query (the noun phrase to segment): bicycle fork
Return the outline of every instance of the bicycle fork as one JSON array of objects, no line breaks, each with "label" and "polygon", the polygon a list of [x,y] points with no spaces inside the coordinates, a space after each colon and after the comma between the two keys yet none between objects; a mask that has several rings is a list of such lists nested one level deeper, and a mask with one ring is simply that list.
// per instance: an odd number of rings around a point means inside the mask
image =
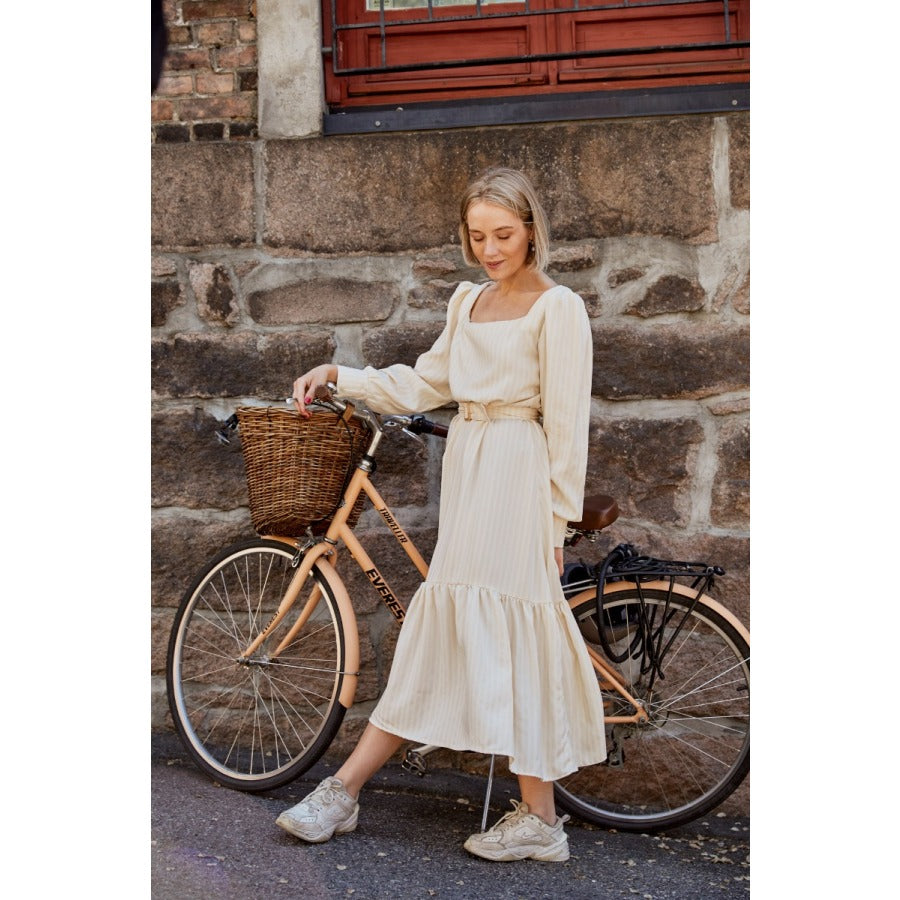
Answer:
[{"label": "bicycle fork", "polygon": [[[331,550],[326,544],[315,544],[299,553],[299,565],[273,617],[243,652],[241,658],[246,660],[258,650],[291,609],[311,572],[316,561]],[[290,642],[312,613],[321,595],[317,585],[301,614],[300,619],[274,651],[273,657],[277,657]]]},{"label": "bicycle fork", "polygon": [[[311,546],[299,548],[297,569],[271,620],[241,654],[237,661],[247,663],[270,637],[291,609],[300,595],[315,566],[319,575],[325,579],[338,607],[338,615],[344,624],[345,651],[341,674],[343,678],[338,701],[347,710],[353,705],[360,669],[360,651],[355,612],[345,586],[326,557],[334,555],[334,550],[327,542],[317,542]],[[322,592],[317,581],[299,615],[298,622],[294,624],[272,653],[270,659],[276,659],[291,643],[315,610],[322,598]]]}]

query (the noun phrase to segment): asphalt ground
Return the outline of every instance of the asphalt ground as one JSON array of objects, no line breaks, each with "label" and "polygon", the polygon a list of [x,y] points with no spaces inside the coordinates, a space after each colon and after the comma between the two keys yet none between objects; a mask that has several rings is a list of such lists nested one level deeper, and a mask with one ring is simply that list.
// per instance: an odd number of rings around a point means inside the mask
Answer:
[{"label": "asphalt ground", "polygon": [[[689,825],[661,835],[633,834],[603,830],[573,819],[567,826],[571,858],[566,863],[492,863],[469,855],[461,846],[468,835],[481,827],[486,779],[452,770],[430,770],[423,778],[406,771],[390,762],[363,790],[358,830],[320,845],[304,844],[274,825],[279,813],[299,800],[336,767],[319,763],[292,784],[269,793],[249,794],[220,787],[195,767],[174,734],[162,733],[151,736],[151,896],[157,900],[236,900],[293,898],[373,900],[405,898],[623,898],[649,900],[697,898],[747,898],[750,891],[749,820],[713,812]],[[490,824],[510,808],[509,797],[518,798],[514,781],[496,778],[493,785]]]}]

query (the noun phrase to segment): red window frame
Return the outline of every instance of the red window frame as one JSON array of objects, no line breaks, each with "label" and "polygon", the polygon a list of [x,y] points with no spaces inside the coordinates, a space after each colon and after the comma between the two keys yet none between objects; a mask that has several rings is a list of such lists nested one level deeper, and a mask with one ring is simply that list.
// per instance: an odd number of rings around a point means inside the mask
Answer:
[{"label": "red window frame", "polygon": [[749,81],[749,0],[649,0],[639,5],[601,4],[600,0],[581,0],[581,6],[603,7],[574,9],[574,0],[530,0],[527,10],[524,2],[488,4],[473,18],[473,5],[426,9],[385,10],[383,28],[379,11],[366,12],[364,0],[323,0],[323,43],[333,49],[325,57],[326,101],[331,109],[425,101],[712,84]]}]

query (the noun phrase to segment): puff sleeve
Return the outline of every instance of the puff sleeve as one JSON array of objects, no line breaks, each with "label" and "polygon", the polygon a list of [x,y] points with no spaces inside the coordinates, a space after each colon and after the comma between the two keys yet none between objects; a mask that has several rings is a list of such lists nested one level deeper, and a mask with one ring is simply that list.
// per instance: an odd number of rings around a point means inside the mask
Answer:
[{"label": "puff sleeve", "polygon": [[543,428],[547,440],[550,470],[554,547],[563,547],[567,521],[581,519],[587,462],[590,415],[593,353],[591,328],[582,298],[567,288],[548,306],[539,341],[540,382]]},{"label": "puff sleeve", "polygon": [[408,414],[438,408],[452,401],[449,384],[449,370],[450,348],[463,300],[473,286],[470,282],[462,282],[449,300],[446,324],[441,334],[430,349],[419,356],[414,366],[395,364],[380,370],[370,366],[360,369],[338,366],[338,390],[341,394],[359,399],[376,412],[384,414]]}]

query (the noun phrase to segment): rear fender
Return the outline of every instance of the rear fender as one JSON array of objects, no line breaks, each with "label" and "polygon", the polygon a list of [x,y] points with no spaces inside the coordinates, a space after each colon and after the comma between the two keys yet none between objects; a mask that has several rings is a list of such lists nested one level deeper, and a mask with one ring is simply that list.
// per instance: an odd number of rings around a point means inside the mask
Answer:
[{"label": "rear fender", "polygon": [[[748,630],[734,614],[720,603],[708,595],[703,594],[703,603],[733,626],[738,633],[742,636],[749,646],[750,642],[750,635]],[[680,584],[670,585],[668,580],[641,582],[641,589],[666,592],[670,591],[691,602],[696,596],[696,591]],[[635,589],[634,582],[623,581],[607,583],[604,589],[604,597],[613,597],[616,593]],[[572,597],[569,601],[570,608],[573,610],[584,602],[595,598],[595,590],[587,589]]]}]

